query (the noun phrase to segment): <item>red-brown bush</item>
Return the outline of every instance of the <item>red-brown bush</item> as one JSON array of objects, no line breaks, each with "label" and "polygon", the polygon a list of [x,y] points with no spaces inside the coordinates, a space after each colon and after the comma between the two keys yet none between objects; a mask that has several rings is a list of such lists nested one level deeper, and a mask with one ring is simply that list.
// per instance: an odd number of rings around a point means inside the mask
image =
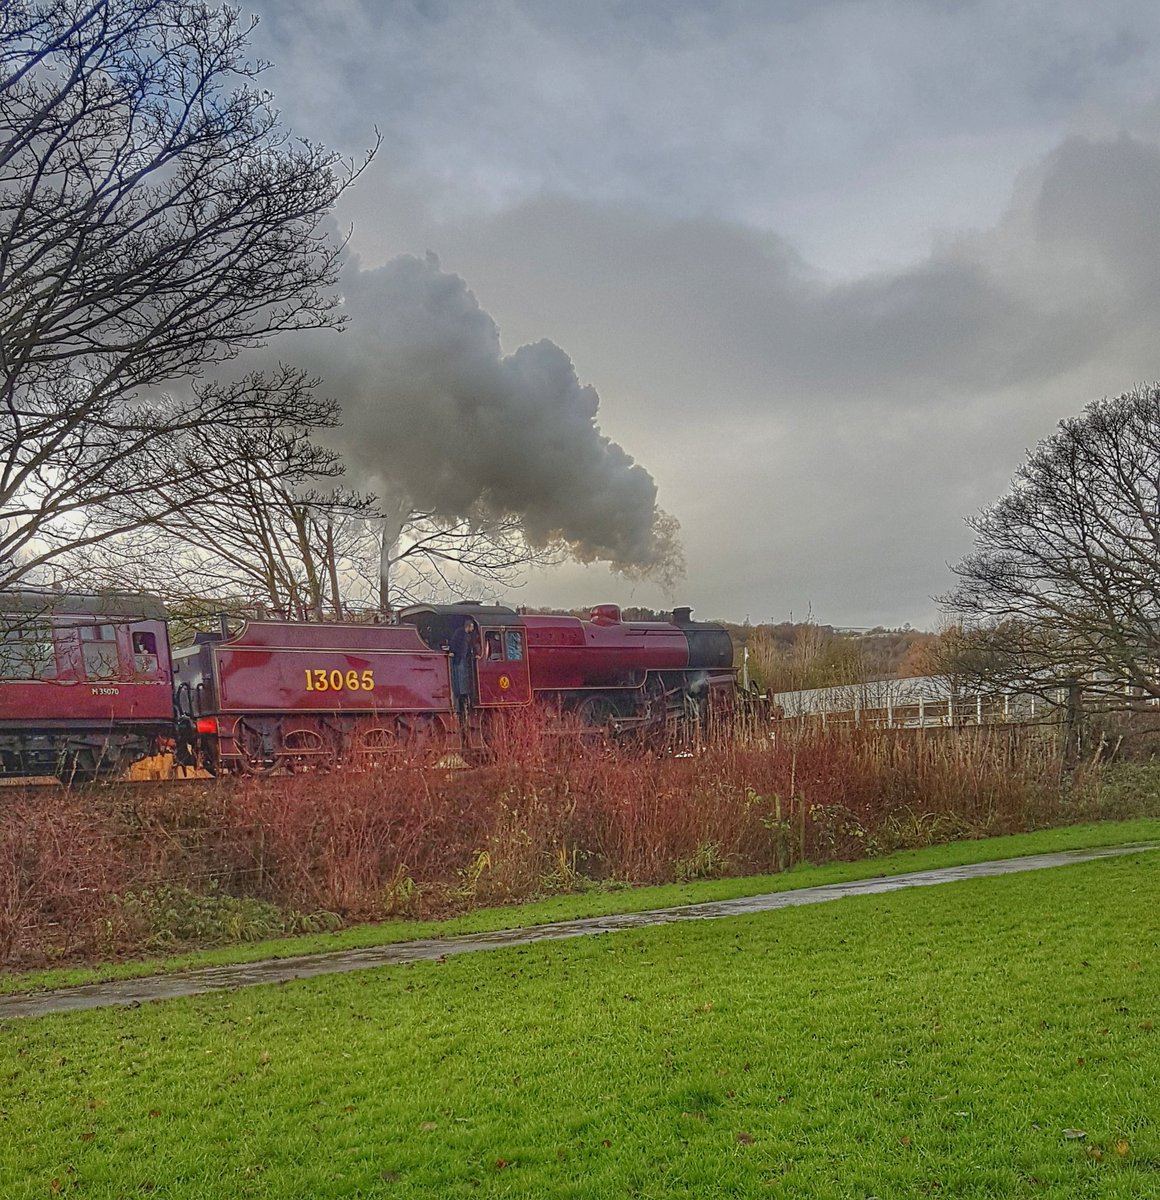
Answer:
[{"label": "red-brown bush", "polygon": [[[615,747],[524,715],[493,730],[491,762],[458,770],[417,760],[378,770],[76,791],[10,789],[0,796],[0,958],[10,965],[130,953],[165,941],[166,913],[182,931],[205,928],[198,941],[278,932],[265,914],[275,913],[286,931],[317,924],[322,913],[343,921],[432,914],[609,882],[652,883],[722,874],[776,871],[803,860],[850,858],[960,837],[1021,830],[1103,813],[1107,796],[1091,781],[1064,777],[1054,739],[1037,729],[985,728],[961,731],[885,730],[786,726],[778,734],[686,748]],[[215,899],[247,898],[260,906],[219,926],[206,919]],[[1131,813],[1149,805],[1134,791]]]}]

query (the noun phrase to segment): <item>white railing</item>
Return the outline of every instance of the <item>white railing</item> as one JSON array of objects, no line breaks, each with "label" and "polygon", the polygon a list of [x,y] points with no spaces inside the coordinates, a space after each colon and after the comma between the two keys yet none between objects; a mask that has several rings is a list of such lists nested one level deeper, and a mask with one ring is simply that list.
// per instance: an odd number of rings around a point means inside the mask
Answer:
[{"label": "white railing", "polygon": [[775,717],[795,718],[812,717],[828,722],[917,728],[1028,722],[1047,719],[1059,710],[1041,698],[1025,694],[1004,695],[952,692],[946,680],[935,676],[905,679],[893,679],[803,691],[777,693],[770,696],[771,709]]}]

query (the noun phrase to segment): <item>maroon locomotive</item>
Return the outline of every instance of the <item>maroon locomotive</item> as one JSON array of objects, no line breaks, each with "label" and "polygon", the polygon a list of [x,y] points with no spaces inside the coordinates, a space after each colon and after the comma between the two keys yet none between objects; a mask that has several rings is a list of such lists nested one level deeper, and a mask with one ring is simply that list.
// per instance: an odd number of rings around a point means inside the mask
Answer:
[{"label": "maroon locomotive", "polygon": [[159,740],[173,734],[173,712],[170,653],[164,608],[154,597],[134,595],[87,596],[23,591],[0,593],[0,773],[24,776],[82,776],[113,772],[156,750]]},{"label": "maroon locomotive", "polygon": [[696,728],[733,705],[734,682],[732,641],[723,626],[692,621],[690,609],[676,609],[670,622],[625,621],[616,605],[598,606],[586,621],[572,616],[531,615],[480,603],[416,606],[402,611],[399,624],[337,624],[248,621],[234,634],[199,635],[193,646],[170,652],[164,612],[158,600],[136,596],[94,597],[8,593],[0,597],[0,773],[86,775],[117,769],[173,740],[180,758],[217,770],[271,772],[387,758],[409,743],[482,745],[495,714],[541,702],[585,725],[667,736]]},{"label": "maroon locomotive", "polygon": [[[616,605],[598,606],[589,619],[523,614],[502,606],[463,604],[415,606],[402,611],[398,625],[317,624],[253,621],[232,637],[207,636],[173,655],[177,716],[202,762],[214,769],[269,771],[392,754],[407,743],[446,744],[453,735],[482,742],[492,713],[546,701],[588,725],[661,732],[702,722],[731,706],[734,688],[733,647],[727,631],[719,625],[692,622],[689,609],[677,609],[672,622],[624,622]],[[456,695],[454,652],[457,640],[466,646],[465,695]],[[469,621],[475,627],[469,638],[456,637]]]}]

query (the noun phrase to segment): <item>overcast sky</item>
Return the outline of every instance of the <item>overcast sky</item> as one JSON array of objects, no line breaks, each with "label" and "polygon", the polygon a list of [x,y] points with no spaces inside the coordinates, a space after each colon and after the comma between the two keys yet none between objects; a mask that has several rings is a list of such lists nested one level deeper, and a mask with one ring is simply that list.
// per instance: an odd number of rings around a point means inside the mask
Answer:
[{"label": "overcast sky", "polygon": [[[350,296],[349,340],[306,355],[334,367],[325,389],[350,407],[349,446],[362,476],[406,461],[416,404],[397,404],[390,377],[415,364],[404,343],[428,312],[446,334],[451,313],[469,332],[448,353],[482,371],[493,391],[515,378],[512,433],[538,425],[536,380],[545,384],[542,445],[586,431],[583,471],[560,487],[600,486],[604,500],[578,498],[573,542],[587,555],[623,556],[641,530],[607,532],[610,511],[652,501],[681,521],[688,572],[675,597],[705,618],[804,619],[849,626],[934,625],[951,563],[971,548],[963,518],[998,497],[1027,450],[1090,401],[1160,375],[1160,4],[1121,2],[892,2],[615,0],[258,0],[257,50],[275,63],[266,80],[293,131],[355,155],[382,133],[378,158],[341,204],[339,225],[353,228],[344,292]],[[662,607],[674,600],[653,582],[631,582],[598,563],[566,565],[508,595],[512,602],[569,606],[611,600]],[[365,371],[382,380],[383,393],[368,401]],[[533,452],[517,439],[509,469]],[[559,524],[558,494],[540,516]]]}]

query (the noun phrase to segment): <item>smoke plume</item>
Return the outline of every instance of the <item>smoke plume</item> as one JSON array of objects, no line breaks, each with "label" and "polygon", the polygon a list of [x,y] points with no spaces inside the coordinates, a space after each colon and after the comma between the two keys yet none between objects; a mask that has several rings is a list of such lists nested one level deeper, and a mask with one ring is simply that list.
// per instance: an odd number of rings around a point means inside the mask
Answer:
[{"label": "smoke plume", "polygon": [[339,445],[354,475],[389,496],[405,495],[417,508],[452,517],[476,511],[519,516],[530,542],[538,547],[560,539],[580,561],[605,560],[622,572],[671,580],[682,567],[675,521],[656,506],[656,485],[649,472],[599,430],[597,390],[580,383],[568,354],[546,339],[503,355],[497,326],[460,277],[443,272],[434,254],[423,259],[403,255],[376,269],[363,270],[351,259],[339,284],[349,324],[322,355],[314,338],[312,352],[293,354],[322,377],[324,391],[342,402],[343,422]]}]

